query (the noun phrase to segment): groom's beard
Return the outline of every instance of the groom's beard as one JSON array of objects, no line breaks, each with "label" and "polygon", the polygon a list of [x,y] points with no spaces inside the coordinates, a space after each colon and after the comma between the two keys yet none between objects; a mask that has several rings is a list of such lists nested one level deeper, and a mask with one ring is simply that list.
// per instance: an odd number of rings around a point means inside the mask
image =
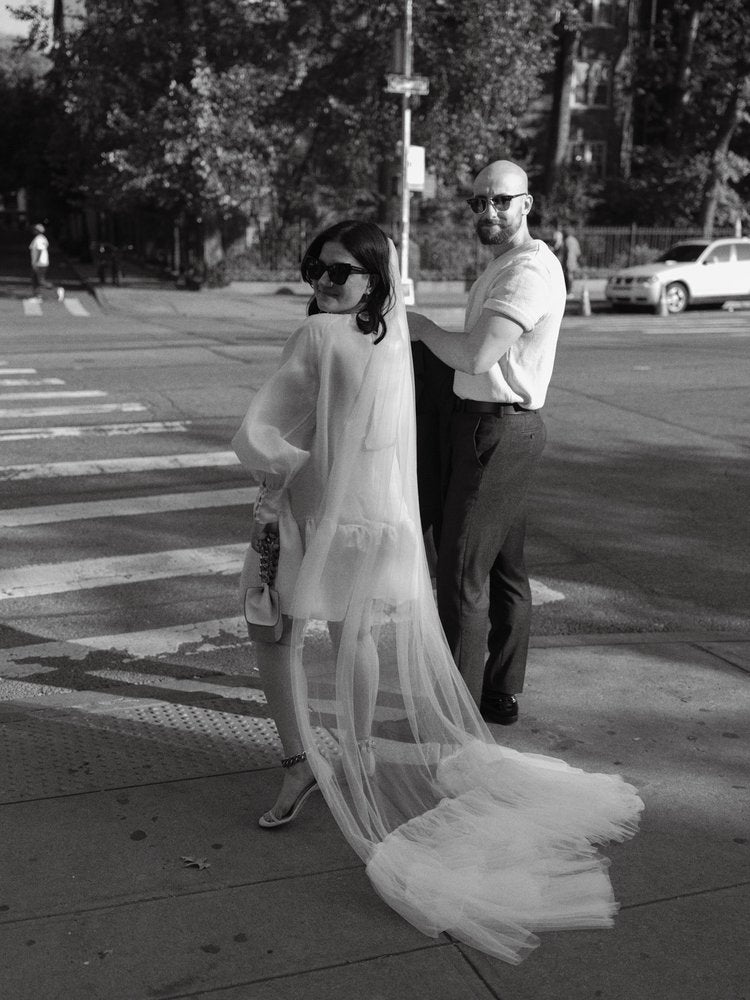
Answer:
[{"label": "groom's beard", "polygon": [[517,233],[521,226],[522,219],[506,221],[498,218],[494,221],[483,219],[476,224],[476,231],[480,241],[483,245],[492,246],[504,245],[507,242]]}]

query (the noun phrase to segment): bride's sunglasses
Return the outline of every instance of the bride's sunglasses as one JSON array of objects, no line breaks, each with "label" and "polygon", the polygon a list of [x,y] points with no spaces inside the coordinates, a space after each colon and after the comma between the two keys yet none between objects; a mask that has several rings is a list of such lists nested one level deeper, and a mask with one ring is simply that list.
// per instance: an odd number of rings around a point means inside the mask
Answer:
[{"label": "bride's sunglasses", "polygon": [[332,283],[339,286],[344,285],[352,273],[359,274],[370,274],[367,270],[347,263],[337,262],[327,264],[319,260],[310,258],[304,261],[302,269],[304,280],[310,283],[318,280],[327,272]]}]

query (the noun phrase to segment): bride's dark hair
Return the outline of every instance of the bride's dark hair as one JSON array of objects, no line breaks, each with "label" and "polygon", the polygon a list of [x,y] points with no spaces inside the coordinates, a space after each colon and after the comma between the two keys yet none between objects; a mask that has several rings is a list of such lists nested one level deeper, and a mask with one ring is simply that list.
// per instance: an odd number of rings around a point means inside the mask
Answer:
[{"label": "bride's dark hair", "polygon": [[[325,243],[334,241],[342,244],[346,249],[371,276],[371,287],[356,315],[357,325],[363,334],[377,333],[375,343],[379,343],[386,334],[385,315],[393,305],[393,295],[389,267],[389,246],[386,236],[378,226],[370,222],[343,220],[326,229],[314,238],[303,256],[301,267],[302,278],[307,282],[306,265],[311,259],[317,260]],[[307,315],[315,315],[320,311],[314,295],[308,304]]]}]

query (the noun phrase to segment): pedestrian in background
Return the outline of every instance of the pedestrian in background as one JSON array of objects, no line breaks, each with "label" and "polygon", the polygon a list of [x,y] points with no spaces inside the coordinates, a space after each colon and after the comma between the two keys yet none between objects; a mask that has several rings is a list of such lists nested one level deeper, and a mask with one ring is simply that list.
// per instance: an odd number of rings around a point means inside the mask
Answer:
[{"label": "pedestrian in background", "polygon": [[33,228],[35,234],[29,246],[31,262],[32,284],[32,293],[35,298],[41,300],[40,292],[42,288],[55,289],[58,301],[62,301],[64,297],[64,288],[60,286],[55,287],[48,278],[47,274],[50,263],[49,242],[45,234],[45,228],[43,224],[36,224]]},{"label": "pedestrian in background", "polygon": [[108,243],[99,244],[98,251],[98,276],[100,284],[105,285],[108,272],[113,286],[119,286],[121,274],[118,251],[116,246]]},{"label": "pedestrian in background", "polygon": [[541,413],[550,380],[565,302],[565,287],[560,263],[545,241],[531,238],[526,220],[533,203],[525,171],[510,161],[495,161],[478,174],[468,204],[477,217],[476,230],[481,242],[491,248],[495,257],[470,290],[463,335],[444,330],[419,313],[409,312],[410,333],[456,371],[453,388],[458,399],[451,423],[450,472],[438,554],[437,589],[439,615],[455,660],[486,721],[508,725],[518,718],[517,694],[523,690],[531,621],[531,591],[524,559],[526,505],[531,479],[545,444],[545,427]]},{"label": "pedestrian in background", "polygon": [[549,242],[550,247],[555,255],[560,259],[562,255],[564,238],[562,229],[560,227],[559,223],[556,219],[553,224],[553,231],[552,236]]},{"label": "pedestrian in background", "polygon": [[563,240],[561,252],[561,259],[567,294],[572,294],[574,281],[580,276],[581,268],[581,248],[572,226],[566,226],[563,231]]}]

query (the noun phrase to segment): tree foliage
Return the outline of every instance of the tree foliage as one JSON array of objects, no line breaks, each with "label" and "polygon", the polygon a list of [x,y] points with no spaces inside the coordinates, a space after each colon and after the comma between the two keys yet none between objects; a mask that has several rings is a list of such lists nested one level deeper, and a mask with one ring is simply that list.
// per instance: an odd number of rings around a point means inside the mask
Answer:
[{"label": "tree foliage", "polygon": [[273,95],[274,82],[242,58],[250,42],[251,27],[244,4],[236,0],[135,0],[125,6],[115,0],[98,0],[78,28],[68,32],[56,61],[55,77],[63,111],[56,142],[60,183],[71,187],[77,181],[86,194],[113,207],[141,203],[153,204],[175,213],[227,212],[246,208],[268,188],[272,159],[256,123],[258,106]]},{"label": "tree foliage", "polygon": [[47,183],[46,170],[46,153],[48,137],[54,118],[54,108],[43,82],[49,67],[45,59],[29,57],[14,51],[11,45],[6,45],[0,52],[0,148],[4,152],[0,159],[0,192],[8,193],[29,186],[43,186]]},{"label": "tree foliage", "polygon": [[743,179],[750,175],[750,136],[748,110],[750,95],[750,58],[746,41],[750,33],[750,8],[745,0],[724,0],[720,5],[709,0],[679,0],[666,10],[652,34],[644,38],[639,55],[637,80],[638,96],[644,112],[639,145],[635,150],[632,192],[646,195],[640,203],[653,221],[683,224],[701,224],[709,232],[715,222],[725,224],[742,214],[741,192]]},{"label": "tree foliage", "polygon": [[[52,35],[43,3],[25,6],[32,42],[49,53],[52,63],[45,91],[19,81],[6,105],[4,130],[22,136],[26,159],[41,163],[61,190],[109,207],[156,206],[175,217],[272,216],[277,227],[298,218],[316,226],[343,211],[381,218],[391,182],[397,171],[401,99],[385,92],[385,74],[395,71],[394,40],[402,28],[403,0],[128,0],[96,0],[79,19],[67,13]],[[548,206],[574,200],[578,222],[722,223],[737,213],[750,176],[749,67],[745,41],[750,34],[748,0],[673,0],[660,5],[658,23],[643,34],[633,53],[634,117],[631,177],[613,179],[604,193],[565,171],[571,102],[566,92],[573,50],[585,27],[577,0],[414,0],[414,73],[429,78],[429,95],[412,100],[412,141],[427,148],[429,167],[450,194],[485,162],[499,155],[517,159],[537,175],[536,191],[546,190]],[[538,100],[552,80],[555,94],[546,159],[539,137]],[[23,129],[29,114],[43,124],[31,137]],[[8,176],[23,170],[17,165],[2,165]]]},{"label": "tree foliage", "polygon": [[[402,0],[373,4],[364,0],[190,0],[98,0],[78,22],[67,17],[65,37],[58,40],[51,86],[63,112],[51,145],[58,184],[114,206],[146,201],[176,213],[251,212],[270,197],[278,219],[307,218],[316,223],[330,211],[380,212],[385,176],[395,159],[400,132],[400,100],[385,92],[385,75],[394,69],[394,36],[402,29]],[[529,106],[538,95],[547,64],[550,21],[548,0],[516,0],[512,3],[471,0],[431,0],[415,4],[414,71],[430,78],[430,95],[413,103],[413,141],[430,148],[430,167],[449,181],[496,155],[523,154]],[[31,7],[34,40],[48,45],[40,9]]]}]

